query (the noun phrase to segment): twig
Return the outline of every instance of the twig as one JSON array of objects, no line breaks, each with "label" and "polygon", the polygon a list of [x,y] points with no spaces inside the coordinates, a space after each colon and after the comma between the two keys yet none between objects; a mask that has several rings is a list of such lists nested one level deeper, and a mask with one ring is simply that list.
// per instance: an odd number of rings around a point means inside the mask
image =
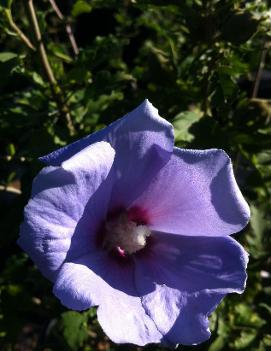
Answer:
[{"label": "twig", "polygon": [[33,0],[28,0],[27,3],[29,12],[33,27],[34,33],[36,40],[42,64],[51,87],[54,96],[60,112],[66,120],[68,129],[69,129],[70,135],[74,135],[75,131],[74,128],[68,107],[65,102],[61,88],[58,84],[51,67],[48,58],[42,38],[35,10],[33,3]]},{"label": "twig", "polygon": [[11,10],[9,9],[4,9],[4,12],[7,20],[10,26],[15,32],[21,40],[27,46],[32,50],[35,51],[36,49],[29,39],[21,30],[16,24],[13,19],[12,17]]},{"label": "twig", "polygon": [[38,46],[38,48],[42,62],[44,68],[48,79],[50,83],[54,86],[58,83],[57,82],[55,78],[48,59],[44,44],[42,40],[42,38],[38,22],[33,3],[33,0],[28,0],[28,6],[31,19],[34,31],[35,36]]},{"label": "twig", "polygon": [[[258,93],[261,79],[263,70],[264,69],[266,57],[268,49],[268,46],[265,42],[264,44],[261,53],[260,59],[257,71],[255,78],[252,95],[251,98],[257,98]],[[237,152],[234,167],[235,172],[237,172],[238,167],[239,167],[241,156],[242,155],[240,149]]]},{"label": "twig", "polygon": [[237,171],[239,167],[241,159],[241,153],[239,148],[236,153],[236,155],[233,165],[234,172],[237,173]]},{"label": "twig", "polygon": [[57,15],[59,19],[66,22],[65,28],[72,47],[73,51],[76,57],[79,53],[79,50],[70,24],[65,21],[65,17],[64,16],[58,7],[55,1],[56,0],[49,0],[50,3],[53,9]]},{"label": "twig", "polygon": [[265,64],[266,57],[268,48],[267,47],[266,43],[264,43],[263,49],[262,49],[259,63],[258,68],[255,79],[252,95],[252,98],[256,98],[258,94],[260,83],[263,71]]},{"label": "twig", "polygon": [[210,80],[212,76],[212,71],[213,67],[218,59],[218,55],[213,55],[207,64],[207,70],[203,78],[203,82],[202,86],[203,92],[203,98],[202,107],[203,115],[206,116],[207,116],[209,107],[209,94],[210,84]]}]

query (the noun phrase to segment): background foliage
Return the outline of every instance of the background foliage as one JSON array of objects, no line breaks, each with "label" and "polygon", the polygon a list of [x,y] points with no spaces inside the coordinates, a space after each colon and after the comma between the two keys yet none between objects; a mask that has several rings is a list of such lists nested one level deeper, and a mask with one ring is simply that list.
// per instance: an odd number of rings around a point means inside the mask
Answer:
[{"label": "background foliage", "polygon": [[[50,283],[42,277],[27,256],[16,245],[23,209],[29,197],[32,179],[41,167],[37,157],[101,128],[135,107],[146,97],[174,124],[177,145],[190,148],[223,148],[231,155],[239,185],[252,207],[251,225],[237,237],[250,253],[248,285],[245,294],[228,296],[211,319],[212,339],[197,347],[183,347],[184,350],[205,350],[212,351],[239,350],[260,351],[271,350],[271,282],[270,271],[271,233],[270,200],[271,186],[271,74],[270,68],[271,18],[270,1],[260,0],[249,1],[233,0],[105,0],[35,1],[34,8],[41,34],[41,41],[33,22],[32,1],[0,0],[0,218],[0,349],[5,351],[20,350],[66,351],[117,350],[142,350],[134,346],[118,346],[111,343],[104,335],[97,323],[94,309],[84,313],[68,311],[52,296]],[[148,350],[163,350],[155,345],[144,348]],[[72,27],[76,43],[67,34]]]}]

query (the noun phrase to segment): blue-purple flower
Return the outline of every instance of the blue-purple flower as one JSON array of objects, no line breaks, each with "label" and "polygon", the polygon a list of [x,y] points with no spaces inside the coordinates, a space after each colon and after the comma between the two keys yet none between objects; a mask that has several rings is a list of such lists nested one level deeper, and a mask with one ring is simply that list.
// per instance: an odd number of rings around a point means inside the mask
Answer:
[{"label": "blue-purple flower", "polygon": [[199,344],[210,337],[208,317],[227,293],[243,293],[246,280],[247,253],[230,235],[245,227],[249,219],[249,208],[236,183],[230,159],[224,151],[216,149],[204,150],[185,150],[174,147],[173,129],[170,123],[160,117],[157,110],[146,100],[136,109],[102,130],[41,158],[47,165],[34,180],[31,198],[25,209],[25,217],[18,243],[31,257],[43,274],[53,282],[55,294],[67,308],[81,311],[97,305],[98,319],[106,334],[115,342],[142,345],[149,343],[184,344]]}]

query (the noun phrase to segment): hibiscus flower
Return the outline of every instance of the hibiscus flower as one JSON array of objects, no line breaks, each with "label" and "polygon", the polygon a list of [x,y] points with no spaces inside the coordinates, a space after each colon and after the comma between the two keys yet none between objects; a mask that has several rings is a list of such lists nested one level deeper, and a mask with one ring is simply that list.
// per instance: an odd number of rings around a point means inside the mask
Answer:
[{"label": "hibiscus flower", "polygon": [[145,100],[139,107],[106,128],[41,158],[47,165],[34,180],[31,198],[26,207],[18,243],[30,256],[44,275],[54,283],[53,292],[67,308],[79,311],[98,305],[97,315],[100,324],[109,338],[117,343],[130,343],[141,345],[152,343],[163,343],[168,345],[201,343],[210,337],[208,317],[227,293],[242,293],[245,287],[248,256],[242,246],[230,236],[244,228],[249,220],[250,210],[236,183],[230,159],[224,151],[216,149],[202,150],[179,149],[174,146],[173,126],[161,117],[151,103]]}]

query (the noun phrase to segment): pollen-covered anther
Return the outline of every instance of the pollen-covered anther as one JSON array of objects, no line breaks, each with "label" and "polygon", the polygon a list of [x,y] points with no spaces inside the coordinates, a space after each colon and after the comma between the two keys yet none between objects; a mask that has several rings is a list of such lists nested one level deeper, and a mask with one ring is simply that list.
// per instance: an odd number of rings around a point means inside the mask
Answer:
[{"label": "pollen-covered anther", "polygon": [[122,213],[117,217],[107,221],[105,227],[106,233],[104,241],[104,248],[111,250],[116,248],[127,254],[132,254],[144,248],[146,244],[146,238],[151,235],[151,230],[146,225],[138,224],[136,222],[129,219],[127,213]]}]

